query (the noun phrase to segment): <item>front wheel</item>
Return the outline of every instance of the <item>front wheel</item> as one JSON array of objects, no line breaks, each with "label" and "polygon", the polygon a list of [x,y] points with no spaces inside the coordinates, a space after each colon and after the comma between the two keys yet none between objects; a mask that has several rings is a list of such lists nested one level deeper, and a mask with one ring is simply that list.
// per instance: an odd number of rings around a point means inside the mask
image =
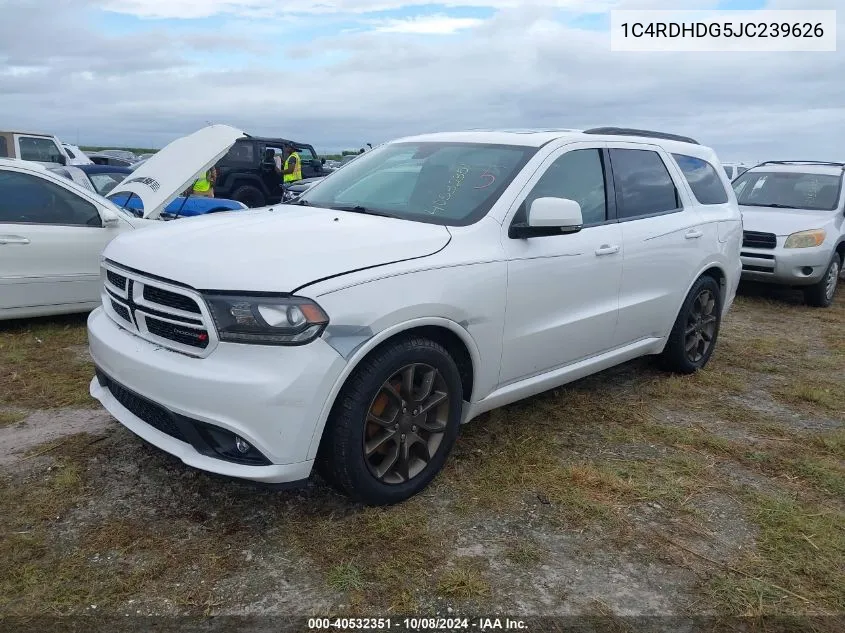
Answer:
[{"label": "front wheel", "polygon": [[232,199],[233,199],[244,204],[250,208],[255,208],[264,206],[266,202],[264,195],[258,188],[250,185],[243,185],[235,190],[232,195]]},{"label": "front wheel", "polygon": [[660,363],[665,370],[685,374],[691,374],[703,368],[711,357],[715,347],[720,327],[722,308],[721,290],[717,281],[708,275],[697,280],[688,294],[682,306],[660,359]]},{"label": "front wheel", "polygon": [[423,490],[442,469],[457,437],[463,401],[462,385],[456,363],[442,346],[428,339],[414,337],[389,343],[364,360],[351,376],[339,395],[326,426],[316,465],[323,477],[343,493],[369,505],[387,505],[403,501]]},{"label": "front wheel", "polygon": [[839,279],[840,269],[840,260],[838,254],[834,254],[828,267],[824,275],[820,281],[804,290],[805,303],[814,307],[829,307],[833,303]]}]

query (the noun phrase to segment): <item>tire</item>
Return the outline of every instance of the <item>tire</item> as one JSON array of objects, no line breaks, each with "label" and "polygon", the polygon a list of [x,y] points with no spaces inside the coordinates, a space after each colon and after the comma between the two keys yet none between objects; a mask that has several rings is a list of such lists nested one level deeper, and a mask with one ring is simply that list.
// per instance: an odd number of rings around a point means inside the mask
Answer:
[{"label": "tire", "polygon": [[[659,359],[660,365],[667,371],[684,374],[691,374],[703,368],[711,357],[716,345],[721,322],[722,304],[721,289],[719,283],[710,276],[702,276],[695,283],[688,294],[677,317],[664,350]],[[707,306],[702,304],[702,300],[706,301]],[[688,350],[690,344],[694,345]]]},{"label": "tire", "polygon": [[[411,337],[387,343],[361,362],[349,378],[339,394],[326,425],[318,454],[316,466],[321,475],[340,492],[367,505],[391,505],[405,500],[425,489],[442,469],[457,437],[462,409],[463,393],[459,372],[454,360],[442,346],[425,338]],[[415,418],[410,415],[420,403],[433,403],[445,392],[447,399],[431,407],[426,413]],[[400,384],[408,375],[408,366],[415,368],[410,374],[416,388],[409,390]],[[403,416],[403,403],[409,413]],[[427,464],[422,456],[427,453],[429,458]],[[373,449],[370,455],[365,454],[368,448]],[[429,432],[423,425],[438,432]]]},{"label": "tire", "polygon": [[244,185],[234,190],[232,195],[232,199],[241,202],[251,208],[265,206],[266,202],[264,194],[256,187],[249,185]]},{"label": "tire", "polygon": [[835,253],[832,258],[821,280],[817,283],[804,289],[804,299],[806,304],[813,307],[830,307],[834,300],[842,264],[838,253]]}]

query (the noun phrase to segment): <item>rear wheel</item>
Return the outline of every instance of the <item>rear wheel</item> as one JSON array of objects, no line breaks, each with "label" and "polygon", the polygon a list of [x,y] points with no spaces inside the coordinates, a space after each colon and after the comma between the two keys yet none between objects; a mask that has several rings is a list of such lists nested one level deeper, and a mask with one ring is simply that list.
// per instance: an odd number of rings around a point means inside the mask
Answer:
[{"label": "rear wheel", "polygon": [[254,208],[264,206],[266,203],[264,195],[258,188],[250,185],[245,185],[237,188],[232,194],[232,198],[242,203],[251,208]]},{"label": "rear wheel", "polygon": [[321,474],[340,491],[369,505],[385,505],[400,502],[422,491],[441,470],[457,437],[463,400],[462,387],[456,364],[443,347],[427,339],[414,337],[387,344],[360,364],[343,388],[326,425],[317,465]]},{"label": "rear wheel", "polygon": [[835,253],[824,275],[820,281],[804,290],[805,303],[814,307],[829,307],[833,302],[838,284],[841,265],[840,259],[838,253]]},{"label": "rear wheel", "polygon": [[717,281],[708,275],[698,279],[688,294],[680,311],[660,359],[661,364],[665,370],[687,374],[694,373],[706,365],[713,353],[719,332],[722,308],[721,290]]}]

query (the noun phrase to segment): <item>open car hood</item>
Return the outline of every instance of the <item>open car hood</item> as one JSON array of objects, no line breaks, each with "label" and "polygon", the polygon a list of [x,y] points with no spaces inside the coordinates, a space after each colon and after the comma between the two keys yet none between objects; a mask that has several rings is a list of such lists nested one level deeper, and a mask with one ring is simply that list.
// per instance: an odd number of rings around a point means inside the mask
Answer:
[{"label": "open car hood", "polygon": [[223,156],[239,139],[247,136],[244,132],[228,125],[216,124],[203,128],[192,134],[176,139],[146,161],[108,194],[110,199],[131,194],[140,198],[143,205],[143,218],[156,219],[167,206],[171,202]]}]

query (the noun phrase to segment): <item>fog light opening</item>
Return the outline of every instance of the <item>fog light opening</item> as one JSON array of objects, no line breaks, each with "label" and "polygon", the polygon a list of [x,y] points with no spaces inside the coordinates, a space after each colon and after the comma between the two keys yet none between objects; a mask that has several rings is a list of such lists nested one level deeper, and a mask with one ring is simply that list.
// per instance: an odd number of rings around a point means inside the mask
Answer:
[{"label": "fog light opening", "polygon": [[235,436],[235,446],[239,453],[244,454],[248,453],[251,448],[250,444],[243,439],[239,436]]},{"label": "fog light opening", "polygon": [[199,445],[194,446],[203,454],[242,464],[257,465],[267,465],[272,464],[257,448],[240,436],[230,431],[213,425],[188,418],[183,418],[194,425],[199,434]]},{"label": "fog light opening", "polygon": [[806,276],[810,276],[813,272],[813,268],[808,266],[806,266],[802,268],[802,273]]}]

